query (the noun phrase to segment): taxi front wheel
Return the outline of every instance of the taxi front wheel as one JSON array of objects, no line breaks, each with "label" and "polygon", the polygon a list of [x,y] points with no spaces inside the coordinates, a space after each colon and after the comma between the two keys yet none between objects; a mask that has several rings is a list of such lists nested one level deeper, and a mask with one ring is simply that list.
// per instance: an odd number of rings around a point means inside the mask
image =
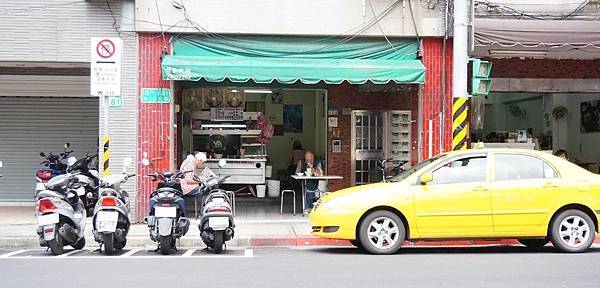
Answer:
[{"label": "taxi front wheel", "polygon": [[365,250],[372,254],[385,255],[397,253],[404,241],[406,236],[406,232],[404,224],[398,216],[390,211],[383,210],[379,210],[371,213],[365,217],[361,223],[359,236],[361,245]]},{"label": "taxi front wheel", "polygon": [[575,253],[585,252],[592,244],[594,240],[596,231],[594,223],[589,215],[580,210],[570,209],[562,212],[555,217],[551,224],[550,236],[552,244],[562,252]]}]

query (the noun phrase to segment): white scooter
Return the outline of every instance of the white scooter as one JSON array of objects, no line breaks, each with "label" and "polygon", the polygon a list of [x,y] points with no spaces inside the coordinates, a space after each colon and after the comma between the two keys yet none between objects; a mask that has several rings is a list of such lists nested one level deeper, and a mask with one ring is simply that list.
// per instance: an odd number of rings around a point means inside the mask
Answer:
[{"label": "white scooter", "polygon": [[[76,249],[83,249],[85,245],[85,237],[84,237],[86,217],[86,210],[83,203],[77,193],[77,189],[83,184],[79,183],[75,174],[68,173],[51,178],[46,185],[46,189],[39,192],[36,196],[36,215],[38,224],[37,233],[39,237],[40,246],[50,248],[52,254],[56,255],[63,254],[63,246],[70,245]],[[73,156],[69,161],[70,165],[77,160]]]},{"label": "white scooter", "polygon": [[[201,214],[198,226],[201,238],[208,247],[213,249],[218,255],[223,251],[223,247],[225,243],[233,238],[235,225],[234,216],[232,210],[232,203],[226,191],[221,189],[216,189],[221,184],[230,176],[219,178],[215,176],[210,178],[201,184],[200,188],[203,196],[206,195],[206,197],[202,202]],[[219,162],[220,169],[226,165],[226,160],[222,159]]]},{"label": "white scooter", "polygon": [[124,161],[124,169],[122,174],[116,175],[110,175],[101,179],[100,186],[99,198],[94,210],[93,218],[93,228],[94,240],[98,242],[106,255],[112,255],[115,250],[120,250],[124,248],[127,240],[126,238],[130,225],[129,215],[130,209],[128,193],[119,186],[130,178],[135,176],[135,174],[127,174],[126,170],[132,163],[132,159],[128,156]]}]

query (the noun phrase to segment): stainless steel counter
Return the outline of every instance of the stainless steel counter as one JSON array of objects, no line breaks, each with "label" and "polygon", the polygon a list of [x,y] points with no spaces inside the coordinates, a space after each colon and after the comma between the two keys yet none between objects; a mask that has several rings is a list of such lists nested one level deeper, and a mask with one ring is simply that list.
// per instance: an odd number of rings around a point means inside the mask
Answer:
[{"label": "stainless steel counter", "polygon": [[219,159],[208,159],[205,165],[218,175],[225,176],[230,175],[231,177],[226,180],[224,184],[265,184],[265,178],[266,158],[259,159],[246,158],[242,159],[224,159],[227,161],[227,165],[223,168],[219,168],[218,163]]}]

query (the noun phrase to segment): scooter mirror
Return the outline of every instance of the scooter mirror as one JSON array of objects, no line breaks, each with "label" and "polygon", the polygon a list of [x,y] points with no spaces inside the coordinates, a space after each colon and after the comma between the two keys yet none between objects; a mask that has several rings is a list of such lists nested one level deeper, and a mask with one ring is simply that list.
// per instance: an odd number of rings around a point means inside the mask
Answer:
[{"label": "scooter mirror", "polygon": [[142,159],[142,165],[144,166],[148,166],[150,165],[150,161],[146,158]]},{"label": "scooter mirror", "polygon": [[47,155],[43,152],[39,152],[41,153],[39,154],[41,157],[45,157]]},{"label": "scooter mirror", "polygon": [[70,147],[70,143],[68,142],[67,141],[64,145],[64,148],[67,149]]},{"label": "scooter mirror", "polygon": [[220,159],[218,163],[219,167],[222,168],[226,166],[227,162],[225,159]]},{"label": "scooter mirror", "polygon": [[72,166],[77,161],[76,157],[72,156],[68,158],[67,162],[68,166]]},{"label": "scooter mirror", "polygon": [[132,165],[132,161],[133,161],[131,157],[126,157],[123,162],[124,167],[130,167]]}]

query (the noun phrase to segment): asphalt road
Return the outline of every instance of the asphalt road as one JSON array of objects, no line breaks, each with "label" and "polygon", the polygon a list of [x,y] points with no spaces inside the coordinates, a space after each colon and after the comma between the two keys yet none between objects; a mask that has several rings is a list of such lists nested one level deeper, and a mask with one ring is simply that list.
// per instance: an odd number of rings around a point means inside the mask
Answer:
[{"label": "asphalt road", "polygon": [[101,255],[96,251],[85,250],[61,257],[50,256],[46,251],[37,249],[24,251],[0,250],[0,287],[149,287],[345,287],[558,287],[600,287],[600,246],[584,254],[561,254],[548,247],[538,251],[531,251],[521,247],[416,248],[404,248],[399,254],[390,256],[375,256],[362,254],[356,248],[259,249],[239,249],[226,251],[225,255],[215,255],[203,250],[182,250],[171,256],[161,256],[145,250],[128,250],[118,255],[109,257]]}]

